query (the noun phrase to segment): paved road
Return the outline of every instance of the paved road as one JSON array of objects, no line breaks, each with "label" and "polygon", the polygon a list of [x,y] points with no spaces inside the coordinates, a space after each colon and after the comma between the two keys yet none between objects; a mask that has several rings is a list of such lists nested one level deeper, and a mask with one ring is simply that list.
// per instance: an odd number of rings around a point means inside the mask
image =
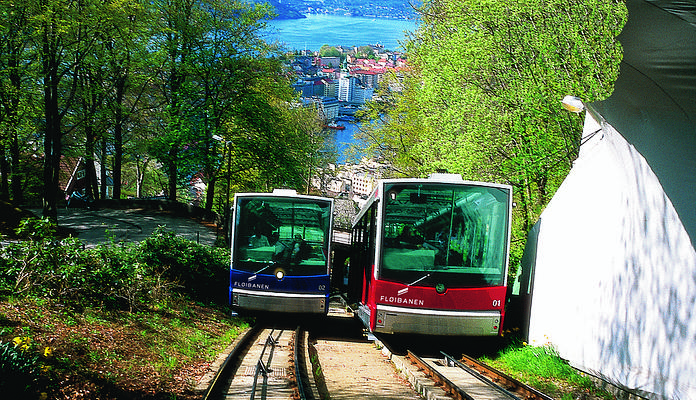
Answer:
[{"label": "paved road", "polygon": [[[111,209],[91,210],[71,208],[71,209],[58,209],[58,225],[75,230],[79,239],[88,247],[92,247],[100,243],[108,242],[112,238],[117,242],[129,242],[140,241],[151,235],[156,228],[161,225],[165,226],[168,231],[173,231],[178,236],[206,245],[214,245],[216,238],[216,227],[212,224],[200,222],[192,218],[178,217],[170,213],[150,210],[134,209]],[[41,210],[30,210],[37,215],[41,215]]]}]

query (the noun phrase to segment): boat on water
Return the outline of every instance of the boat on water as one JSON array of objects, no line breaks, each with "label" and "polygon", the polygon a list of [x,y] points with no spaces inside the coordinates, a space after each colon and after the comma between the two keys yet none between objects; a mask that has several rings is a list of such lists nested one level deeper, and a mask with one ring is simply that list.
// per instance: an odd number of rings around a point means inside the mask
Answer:
[{"label": "boat on water", "polygon": [[331,129],[340,130],[344,130],[345,128],[345,126],[344,125],[340,125],[334,122],[331,122],[326,125],[327,128]]}]

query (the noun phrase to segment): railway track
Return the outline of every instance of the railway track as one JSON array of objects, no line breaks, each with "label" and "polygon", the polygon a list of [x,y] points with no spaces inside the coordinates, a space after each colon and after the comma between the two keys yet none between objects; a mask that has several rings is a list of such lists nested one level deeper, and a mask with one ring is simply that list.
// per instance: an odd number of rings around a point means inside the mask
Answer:
[{"label": "railway track", "polygon": [[259,399],[269,400],[276,399],[300,399],[304,400],[318,398],[312,392],[314,386],[312,377],[308,377],[306,371],[306,332],[299,327],[293,330],[255,327],[248,331],[226,358],[203,397],[204,400],[214,400],[223,399],[227,400],[242,399],[252,400]]},{"label": "railway track", "polygon": [[467,356],[462,356],[462,362],[443,352],[441,358],[426,358],[420,357],[409,351],[405,358],[437,386],[445,392],[448,397],[461,400],[552,400],[551,398],[503,373],[476,361]]},{"label": "railway track", "polygon": [[[299,327],[294,330],[255,327],[247,332],[237,343],[224,362],[203,397],[204,400],[263,399],[416,399],[420,398],[437,399],[450,398],[472,400],[551,400],[547,396],[509,377],[466,356],[459,360],[444,353],[439,357],[420,357],[409,351],[404,355],[394,355],[384,346],[380,352],[375,344],[362,339],[335,336],[320,339],[310,336],[309,332]],[[321,372],[315,379],[313,372]]]}]

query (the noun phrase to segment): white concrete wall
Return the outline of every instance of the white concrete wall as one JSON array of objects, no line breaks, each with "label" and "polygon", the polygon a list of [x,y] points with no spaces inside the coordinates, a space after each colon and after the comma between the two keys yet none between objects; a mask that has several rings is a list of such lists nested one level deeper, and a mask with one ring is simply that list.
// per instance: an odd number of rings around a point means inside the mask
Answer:
[{"label": "white concrete wall", "polygon": [[536,258],[529,336],[531,344],[551,343],[571,364],[604,377],[613,382],[649,394],[650,398],[696,399],[696,319],[691,316],[696,302],[696,253],[678,216],[646,160],[617,132],[609,124],[592,136],[600,126],[589,116],[586,120],[584,136],[587,140],[570,173],[542,215]]}]

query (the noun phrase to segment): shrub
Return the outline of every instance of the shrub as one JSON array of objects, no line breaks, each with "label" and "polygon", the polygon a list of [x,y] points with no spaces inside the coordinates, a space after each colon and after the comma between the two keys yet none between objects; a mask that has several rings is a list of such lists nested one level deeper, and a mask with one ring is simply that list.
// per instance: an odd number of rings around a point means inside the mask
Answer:
[{"label": "shrub", "polygon": [[32,387],[38,379],[38,356],[29,354],[27,350],[28,347],[27,338],[15,338],[15,343],[6,343],[0,342],[0,391],[4,398],[26,398],[30,396],[35,395],[32,391]]},{"label": "shrub", "polygon": [[166,302],[175,291],[205,302],[216,301],[224,303],[227,291],[228,251],[224,249],[207,247],[179,237],[161,227],[141,243],[122,244],[106,243],[85,251],[79,239],[71,238],[59,240],[54,237],[55,227],[48,219],[34,219],[22,221],[17,231],[28,240],[10,244],[0,249],[0,292],[17,296],[28,295],[48,296],[65,301],[85,301],[111,308],[134,310],[149,307],[154,304]]},{"label": "shrub", "polygon": [[76,239],[70,238],[59,240],[55,238],[56,225],[47,218],[29,218],[20,222],[19,226],[16,231],[19,236],[29,239],[16,243],[12,243],[4,247],[0,251],[3,269],[0,275],[0,290],[16,294],[41,292],[46,295],[55,296],[63,296],[62,291],[68,289],[64,284],[65,274],[70,270],[65,266],[74,266],[79,263],[81,243]]},{"label": "shrub", "polygon": [[173,233],[160,226],[155,232],[138,246],[137,260],[150,267],[150,273],[181,285],[185,292],[197,300],[223,302],[227,297],[229,252],[225,249],[203,246],[191,241],[178,237]]}]

